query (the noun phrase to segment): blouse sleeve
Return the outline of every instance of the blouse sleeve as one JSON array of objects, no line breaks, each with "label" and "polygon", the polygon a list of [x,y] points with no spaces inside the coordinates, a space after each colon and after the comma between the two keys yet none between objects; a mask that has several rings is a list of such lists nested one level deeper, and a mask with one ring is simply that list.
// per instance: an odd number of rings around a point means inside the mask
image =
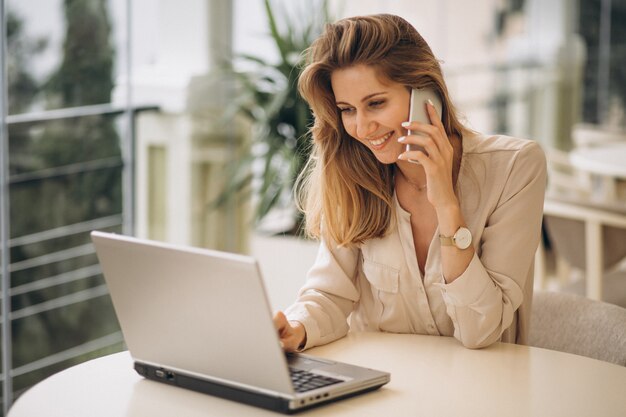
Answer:
[{"label": "blouse sleeve", "polygon": [[322,240],[315,263],[308,273],[305,284],[300,291],[296,302],[285,310],[288,320],[300,321],[306,329],[307,339],[304,349],[331,342],[346,335],[349,329],[347,318],[352,311],[355,303],[359,298],[359,293],[355,286],[359,249],[341,247],[332,249]]},{"label": "blouse sleeve", "polygon": [[447,311],[454,325],[454,337],[461,341],[466,347],[477,348],[487,346],[499,340],[503,332],[512,324],[515,312],[522,303],[525,284],[539,243],[546,183],[546,162],[544,153],[537,143],[530,142],[520,150],[510,166],[506,182],[495,209],[488,219],[480,243],[480,247],[462,275],[449,284],[440,284]]}]

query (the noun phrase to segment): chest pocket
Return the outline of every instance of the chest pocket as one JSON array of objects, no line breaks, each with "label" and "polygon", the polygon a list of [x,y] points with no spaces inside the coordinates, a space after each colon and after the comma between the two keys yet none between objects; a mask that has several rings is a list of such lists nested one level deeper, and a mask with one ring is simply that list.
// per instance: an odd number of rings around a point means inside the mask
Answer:
[{"label": "chest pocket", "polygon": [[370,261],[364,259],[363,264],[363,272],[367,280],[370,284],[372,297],[374,304],[372,313],[375,321],[374,326],[380,330],[385,331],[392,331],[401,320],[398,320],[398,315],[402,308],[399,295],[399,270],[389,266]]},{"label": "chest pocket", "polygon": [[367,279],[373,287],[380,291],[394,294],[398,292],[399,280],[399,270],[392,267],[364,259],[363,262],[363,271]]}]

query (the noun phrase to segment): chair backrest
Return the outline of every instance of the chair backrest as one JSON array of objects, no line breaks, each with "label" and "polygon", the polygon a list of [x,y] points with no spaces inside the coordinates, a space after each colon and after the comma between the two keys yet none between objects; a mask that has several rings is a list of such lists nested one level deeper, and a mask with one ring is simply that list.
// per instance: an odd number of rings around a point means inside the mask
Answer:
[{"label": "chair backrest", "polygon": [[543,291],[535,291],[532,306],[529,339],[529,345],[544,348],[585,356],[621,365],[626,367],[626,309],[612,304],[602,302],[571,294]]}]

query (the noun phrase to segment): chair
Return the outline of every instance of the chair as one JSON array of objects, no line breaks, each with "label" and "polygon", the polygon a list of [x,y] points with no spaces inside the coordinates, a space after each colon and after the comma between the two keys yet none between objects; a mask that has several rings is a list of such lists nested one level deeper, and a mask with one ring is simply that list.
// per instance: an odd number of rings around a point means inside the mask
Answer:
[{"label": "chair", "polygon": [[536,291],[533,297],[528,345],[580,355],[617,364],[626,367],[626,309],[618,306],[572,294],[543,291]]},{"label": "chair", "polygon": [[572,140],[575,147],[591,147],[605,144],[626,141],[626,132],[618,129],[600,125],[580,123],[574,125],[572,128]]},{"label": "chair", "polygon": [[589,199],[592,194],[592,188],[591,179],[588,174],[579,171],[570,163],[569,153],[555,148],[548,147],[544,147],[547,160],[548,182],[548,192],[555,194],[582,199]]},{"label": "chair", "polygon": [[626,152],[626,130],[605,125],[577,124],[572,127],[572,134],[573,154],[569,155],[572,167],[576,168],[578,178],[581,183],[591,186],[592,198],[601,201],[626,201],[626,176],[624,168],[622,155]]},{"label": "chair", "polygon": [[[626,271],[618,269],[626,256],[626,207],[601,205],[579,200],[569,200],[547,196],[544,206],[544,227],[551,248],[558,260],[563,260],[571,267],[584,271],[585,280],[577,283],[566,282],[561,278],[562,290],[586,295],[590,298],[607,301],[626,308]],[[545,271],[538,270],[537,283],[541,285]],[[544,249],[540,248],[542,254]]]}]

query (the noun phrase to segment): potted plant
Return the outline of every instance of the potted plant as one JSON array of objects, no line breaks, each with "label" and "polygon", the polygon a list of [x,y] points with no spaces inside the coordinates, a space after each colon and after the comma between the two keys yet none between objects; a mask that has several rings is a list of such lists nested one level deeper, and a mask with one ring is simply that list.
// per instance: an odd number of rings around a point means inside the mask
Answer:
[{"label": "potted plant", "polygon": [[[275,233],[298,234],[303,222],[302,214],[294,207],[293,188],[295,180],[304,167],[310,155],[310,146],[307,131],[312,122],[312,116],[308,106],[297,91],[297,81],[302,69],[305,50],[321,32],[325,23],[329,21],[327,1],[291,3],[282,6],[280,15],[275,11],[277,3],[265,0],[264,5],[271,38],[278,51],[279,58],[275,63],[263,56],[239,55],[235,58],[233,67],[244,65],[252,69],[244,71],[234,71],[237,87],[230,115],[244,118],[250,123],[252,135],[245,156],[233,161],[229,169],[226,186],[215,203],[217,207],[223,206],[232,198],[253,198],[255,228]],[[299,4],[300,10],[294,10]]]}]

